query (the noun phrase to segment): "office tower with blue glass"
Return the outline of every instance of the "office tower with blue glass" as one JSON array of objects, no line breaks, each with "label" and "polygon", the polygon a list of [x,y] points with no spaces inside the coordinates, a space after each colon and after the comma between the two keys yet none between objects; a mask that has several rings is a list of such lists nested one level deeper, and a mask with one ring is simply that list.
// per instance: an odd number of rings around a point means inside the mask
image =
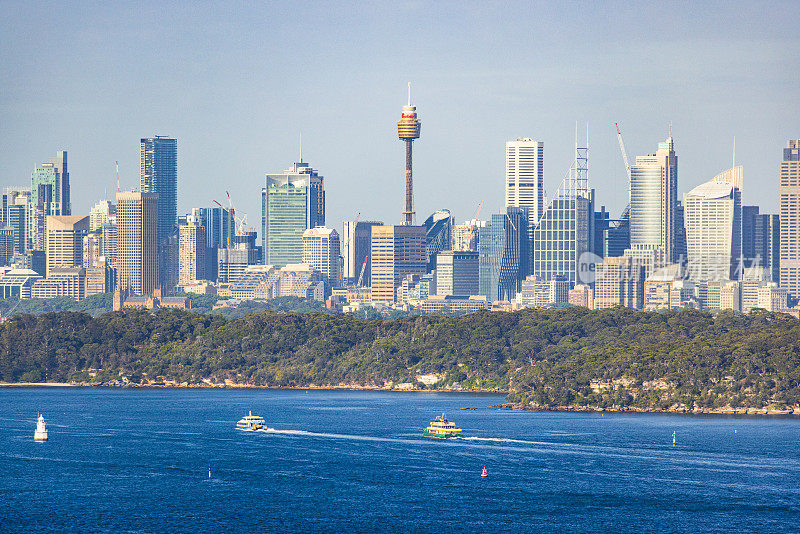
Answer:
[{"label": "office tower with blue glass", "polygon": [[527,274],[528,246],[527,210],[523,208],[506,207],[499,214],[493,214],[487,225],[479,229],[478,251],[479,275],[479,293],[491,301],[504,300],[513,300],[521,289],[521,284]]},{"label": "office tower with blue glass", "polygon": [[436,269],[436,259],[439,252],[448,250],[452,250],[452,231],[454,224],[454,218],[449,210],[438,210],[425,220],[424,225],[426,232],[426,243],[427,271],[430,272]]},{"label": "office tower with blue glass", "polygon": [[168,291],[177,286],[178,274],[177,198],[177,140],[166,136],[157,136],[140,140],[140,166],[141,192],[158,195],[158,220],[157,237],[159,276],[159,286]]},{"label": "office tower with blue glass", "polygon": [[542,280],[567,280],[570,288],[580,281],[579,274],[586,271],[593,271],[592,259],[584,254],[588,252],[595,252],[594,226],[595,222],[594,203],[594,191],[588,188],[588,135],[586,145],[582,147],[578,145],[576,134],[575,157],[569,171],[541,216],[533,233],[533,258],[532,273]]}]

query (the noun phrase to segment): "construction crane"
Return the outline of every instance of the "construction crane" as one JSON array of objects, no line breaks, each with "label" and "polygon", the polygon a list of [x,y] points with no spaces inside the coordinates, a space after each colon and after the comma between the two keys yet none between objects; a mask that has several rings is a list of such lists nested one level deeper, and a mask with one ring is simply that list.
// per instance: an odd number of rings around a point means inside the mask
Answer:
[{"label": "construction crane", "polygon": [[367,263],[369,255],[367,255],[364,260],[358,280],[356,284],[356,287],[361,287],[362,285],[364,274],[366,270]]},{"label": "construction crane", "polygon": [[482,200],[479,204],[473,219],[474,223],[471,230],[467,240],[467,244],[471,243],[478,224],[478,218],[484,201]]},{"label": "construction crane", "polygon": [[621,133],[619,128],[618,123],[615,123],[619,144],[622,155],[626,168],[626,172],[630,181],[630,176],[631,172],[628,158]]}]

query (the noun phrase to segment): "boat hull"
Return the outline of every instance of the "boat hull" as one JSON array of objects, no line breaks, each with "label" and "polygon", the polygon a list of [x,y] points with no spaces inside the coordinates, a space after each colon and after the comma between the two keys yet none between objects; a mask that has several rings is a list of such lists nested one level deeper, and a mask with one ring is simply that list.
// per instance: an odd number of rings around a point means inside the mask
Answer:
[{"label": "boat hull", "polygon": [[426,428],[423,432],[423,436],[428,438],[435,439],[447,439],[461,437],[463,436],[460,432],[456,433],[435,433],[429,432]]}]

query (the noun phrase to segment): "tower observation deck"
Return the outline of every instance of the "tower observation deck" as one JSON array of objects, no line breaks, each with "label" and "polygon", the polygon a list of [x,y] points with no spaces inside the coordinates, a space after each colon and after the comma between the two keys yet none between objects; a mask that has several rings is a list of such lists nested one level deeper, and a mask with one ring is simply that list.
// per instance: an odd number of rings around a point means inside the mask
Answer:
[{"label": "tower observation deck", "polygon": [[411,104],[411,85],[409,81],[408,88],[408,105],[402,107],[402,114],[401,118],[397,123],[399,139],[405,142],[406,150],[405,200],[404,225],[413,225],[414,221],[413,198],[412,155],[412,142],[420,137],[420,130],[421,124],[417,117],[416,107]]}]

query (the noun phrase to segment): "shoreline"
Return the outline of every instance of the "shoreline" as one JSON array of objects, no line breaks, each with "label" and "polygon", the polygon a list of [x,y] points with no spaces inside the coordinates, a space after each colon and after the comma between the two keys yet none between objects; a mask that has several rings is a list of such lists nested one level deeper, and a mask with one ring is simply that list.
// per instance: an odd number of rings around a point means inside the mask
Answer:
[{"label": "shoreline", "polygon": [[249,384],[213,384],[159,383],[139,384],[129,383],[125,384],[70,382],[66,383],[58,382],[18,382],[14,383],[0,382],[0,388],[20,388],[25,387],[48,388],[91,388],[122,389],[253,389],[276,390],[304,390],[327,391],[364,391],[387,392],[432,393],[483,394],[509,395],[509,390],[481,389],[424,389],[352,385],[322,386],[315,385],[303,386],[268,386]]},{"label": "shoreline", "polygon": [[657,414],[680,415],[716,415],[779,416],[800,416],[800,406],[791,406],[786,409],[734,407],[728,406],[716,408],[696,408],[690,409],[674,407],[665,409],[632,407],[610,407],[606,408],[597,406],[557,406],[525,405],[517,403],[506,403],[492,406],[493,408],[517,411],[556,412],[579,412],[625,414]]}]

